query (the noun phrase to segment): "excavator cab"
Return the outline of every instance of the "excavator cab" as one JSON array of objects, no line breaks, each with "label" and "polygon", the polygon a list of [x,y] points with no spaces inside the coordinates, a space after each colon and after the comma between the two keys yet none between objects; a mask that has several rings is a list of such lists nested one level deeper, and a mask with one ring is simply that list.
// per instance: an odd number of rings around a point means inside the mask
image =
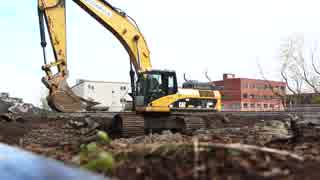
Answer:
[{"label": "excavator cab", "polygon": [[167,71],[154,70],[150,71],[144,72],[138,74],[138,78],[136,88],[136,105],[139,106],[145,106],[152,102],[153,101],[162,97],[170,95],[175,94],[178,92],[178,88],[176,74],[174,71]]}]

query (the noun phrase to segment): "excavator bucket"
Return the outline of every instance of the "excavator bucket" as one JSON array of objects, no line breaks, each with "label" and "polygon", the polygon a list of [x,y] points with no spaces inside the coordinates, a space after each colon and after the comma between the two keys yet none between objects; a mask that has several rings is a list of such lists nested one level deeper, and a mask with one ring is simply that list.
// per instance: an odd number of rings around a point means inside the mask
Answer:
[{"label": "excavator bucket", "polygon": [[74,112],[82,112],[87,111],[92,107],[98,104],[100,104],[99,103],[85,99],[76,95],[69,86],[65,79],[60,81],[59,82],[58,88],[54,89],[55,90],[51,89],[50,93],[47,98],[48,104],[51,108],[59,112],[63,112],[67,113]]}]

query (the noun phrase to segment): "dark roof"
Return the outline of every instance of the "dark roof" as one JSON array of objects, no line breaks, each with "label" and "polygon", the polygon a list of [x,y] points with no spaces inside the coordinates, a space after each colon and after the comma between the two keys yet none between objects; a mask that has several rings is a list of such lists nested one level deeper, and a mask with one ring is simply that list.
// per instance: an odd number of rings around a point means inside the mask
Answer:
[{"label": "dark roof", "polygon": [[[227,80],[242,80],[257,81],[261,81],[275,83],[279,83],[286,84],[286,83],[281,81],[267,80],[259,79],[245,78],[230,78],[226,79]],[[217,82],[221,82],[226,81],[224,80],[219,80],[217,81],[213,81],[213,83]]]}]

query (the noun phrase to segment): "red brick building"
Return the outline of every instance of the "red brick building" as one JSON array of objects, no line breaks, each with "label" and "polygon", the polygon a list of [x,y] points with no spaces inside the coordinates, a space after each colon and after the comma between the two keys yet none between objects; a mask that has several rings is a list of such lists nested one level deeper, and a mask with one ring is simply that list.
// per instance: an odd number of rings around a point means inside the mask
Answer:
[{"label": "red brick building", "polygon": [[223,80],[219,81],[214,81],[213,83],[218,86],[222,87],[221,93],[222,95],[222,110],[225,111],[280,111],[285,110],[281,99],[277,93],[285,94],[286,88],[286,84],[283,82],[264,80],[253,79],[243,78],[236,78],[234,74],[223,74]]}]

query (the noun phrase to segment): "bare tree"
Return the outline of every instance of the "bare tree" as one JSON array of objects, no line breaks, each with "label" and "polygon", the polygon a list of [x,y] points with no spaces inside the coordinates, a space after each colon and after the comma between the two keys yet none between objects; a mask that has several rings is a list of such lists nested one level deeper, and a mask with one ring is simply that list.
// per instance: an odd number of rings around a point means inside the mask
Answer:
[{"label": "bare tree", "polygon": [[207,68],[204,72],[205,76],[209,83],[210,81],[210,83],[213,82],[211,78],[208,74],[208,70]]},{"label": "bare tree", "polygon": [[311,47],[311,43],[306,41],[304,37],[300,35],[296,35],[290,37],[282,44],[280,53],[281,67],[281,76],[286,83],[287,83],[287,87],[291,94],[295,97],[298,103],[303,103],[304,99],[302,95],[303,92],[312,92],[319,96],[320,92],[320,70],[317,65],[318,59],[316,55],[317,53],[317,48]]},{"label": "bare tree", "polygon": [[320,96],[320,70],[319,59],[317,55],[317,48],[311,46],[311,43],[305,40],[304,36],[299,35],[291,36],[281,44],[280,53],[280,72],[279,74],[287,86],[288,93],[289,95],[280,94],[271,87],[271,83],[267,79],[264,72],[262,68],[258,61],[258,66],[260,73],[265,81],[266,81],[273,94],[281,98],[283,102],[290,102],[296,104],[300,104],[309,103],[313,100],[314,96],[310,96],[311,99],[306,100],[304,93],[307,92],[313,92],[316,96]]},{"label": "bare tree", "polygon": [[[301,80],[305,83],[306,87],[310,89],[315,93],[319,94],[319,80],[318,82],[319,77],[318,70],[315,64],[315,57],[316,49],[308,47],[305,42],[304,37],[300,36],[294,36],[289,38],[285,44],[284,43],[282,49],[281,53],[281,57],[283,62],[284,68],[283,70],[290,74],[291,74],[292,78],[296,80],[297,79]],[[301,85],[301,83],[298,84]]]},{"label": "bare tree", "polygon": [[292,55],[294,54],[295,50],[296,41],[292,40],[293,39],[288,39],[282,46],[280,51],[281,69],[280,73],[282,78],[286,82],[288,90],[295,96],[301,93],[301,90],[303,83],[302,79],[300,75],[299,70],[297,63],[297,61],[292,61]]}]

